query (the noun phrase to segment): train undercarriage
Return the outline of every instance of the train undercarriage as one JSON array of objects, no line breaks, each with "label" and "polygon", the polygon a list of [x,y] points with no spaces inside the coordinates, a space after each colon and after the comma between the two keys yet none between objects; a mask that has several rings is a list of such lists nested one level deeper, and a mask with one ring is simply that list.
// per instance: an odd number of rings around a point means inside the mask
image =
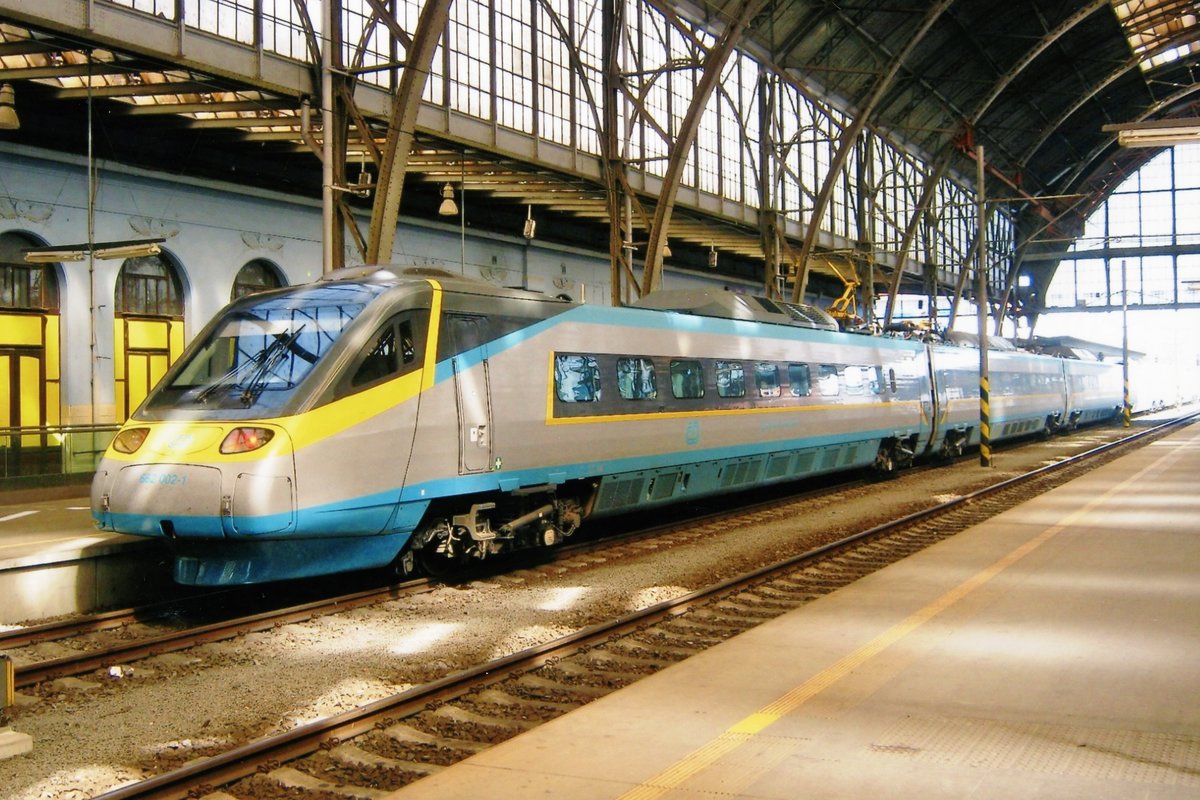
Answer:
[{"label": "train undercarriage", "polygon": [[[560,544],[573,534],[587,515],[587,492],[561,493],[553,486],[531,487],[511,494],[471,499],[464,504],[459,497],[457,506],[433,511],[413,535],[399,562],[400,572],[411,573],[419,567],[429,574],[440,575],[452,573],[489,558],[522,550],[553,547]],[[590,492],[594,499],[595,490],[593,486]]]}]

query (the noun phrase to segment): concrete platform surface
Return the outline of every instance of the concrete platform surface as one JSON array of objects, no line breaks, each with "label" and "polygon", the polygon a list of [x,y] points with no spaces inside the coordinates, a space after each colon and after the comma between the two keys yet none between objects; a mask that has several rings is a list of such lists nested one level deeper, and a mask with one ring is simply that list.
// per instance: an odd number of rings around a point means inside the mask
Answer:
[{"label": "concrete platform surface", "polygon": [[388,796],[396,800],[436,798],[639,798],[1072,798],[1200,798],[1200,426],[1192,426],[802,608]]},{"label": "concrete platform surface", "polygon": [[159,593],[165,581],[169,582],[169,569],[158,565],[167,563],[166,550],[161,544],[144,538],[102,532],[94,529],[87,496],[30,501],[0,505],[0,625],[122,605],[143,600],[148,587]]}]

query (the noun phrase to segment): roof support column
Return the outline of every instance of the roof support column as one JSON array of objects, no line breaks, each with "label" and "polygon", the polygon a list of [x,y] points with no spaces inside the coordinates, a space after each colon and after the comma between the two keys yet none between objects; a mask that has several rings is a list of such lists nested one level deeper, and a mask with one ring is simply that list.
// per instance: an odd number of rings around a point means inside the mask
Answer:
[{"label": "roof support column", "polygon": [[400,82],[392,101],[386,141],[381,160],[368,237],[366,262],[371,263],[387,262],[391,259],[404,181],[415,132],[415,126],[421,98],[437,46],[446,28],[452,0],[427,0],[420,14],[415,32],[408,47]]},{"label": "roof support column", "polygon": [[627,262],[632,251],[626,247],[629,236],[623,232],[632,230],[632,220],[627,219],[623,190],[625,164],[621,157],[620,124],[618,111],[621,95],[621,41],[620,32],[624,26],[625,0],[604,0],[602,8],[603,30],[603,128],[600,132],[606,189],[606,206],[609,223],[609,242],[611,302],[612,307],[621,307],[626,299],[623,289],[626,272],[632,273]]},{"label": "roof support column", "polygon": [[647,294],[660,284],[664,249],[668,238],[668,230],[680,181],[703,114],[729,57],[734,51],[750,21],[767,0],[744,0],[738,14],[707,54],[701,76],[670,152],[668,163],[663,179],[663,185],[651,227],[643,274],[642,295]]},{"label": "roof support column", "polygon": [[842,132],[837,149],[817,195],[799,255],[798,273],[793,288],[792,302],[801,302],[806,288],[808,273],[808,260],[813,250],[822,219],[832,197],[837,178],[876,108],[891,86],[903,63],[932,27],[935,22],[952,4],[954,0],[940,0],[929,8],[917,29],[909,38],[904,48],[897,53],[885,73],[881,75],[869,97],[851,123]]},{"label": "roof support column", "polygon": [[922,188],[922,194],[906,227],[900,251],[897,255],[896,264],[889,290],[884,320],[884,327],[892,324],[896,301],[898,296],[905,266],[919,227],[937,193],[937,188],[947,169],[950,161],[950,154],[946,153],[927,177]]},{"label": "roof support column", "polygon": [[775,192],[778,170],[776,166],[776,130],[774,126],[775,84],[770,73],[760,68],[758,77],[759,127],[760,132],[758,153],[759,229],[764,257],[764,290],[767,297],[780,297],[783,289],[779,280],[781,262],[779,202]]}]

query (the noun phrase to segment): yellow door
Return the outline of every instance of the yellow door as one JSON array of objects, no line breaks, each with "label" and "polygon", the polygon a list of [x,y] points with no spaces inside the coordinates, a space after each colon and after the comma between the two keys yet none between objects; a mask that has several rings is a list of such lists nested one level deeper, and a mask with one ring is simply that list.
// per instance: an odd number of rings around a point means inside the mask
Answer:
[{"label": "yellow door", "polygon": [[116,329],[115,385],[119,422],[127,419],[142,402],[182,351],[182,320],[131,318],[119,318],[115,321]]}]

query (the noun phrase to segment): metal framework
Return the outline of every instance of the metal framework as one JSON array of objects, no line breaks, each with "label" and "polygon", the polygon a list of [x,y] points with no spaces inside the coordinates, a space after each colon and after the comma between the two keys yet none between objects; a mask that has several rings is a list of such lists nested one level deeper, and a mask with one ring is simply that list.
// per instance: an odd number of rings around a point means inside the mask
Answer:
[{"label": "metal framework", "polygon": [[[696,4],[643,0],[324,0],[325,16],[315,20],[303,0],[0,0],[0,81],[34,84],[57,105],[99,100],[117,110],[119,120],[167,120],[224,147],[230,135],[267,153],[263,173],[318,156],[328,231],[327,269],[351,260],[390,261],[402,200],[413,191],[429,196],[445,185],[511,206],[607,230],[613,304],[658,286],[668,248],[676,249],[675,263],[756,279],[769,291],[802,299],[817,276],[820,290],[836,296],[847,264],[867,296],[886,291],[890,322],[895,298],[906,289],[969,298],[962,276],[970,267],[978,235],[968,178],[978,140],[997,161],[986,165],[993,191],[984,253],[989,292],[1008,313],[1033,314],[1054,269],[1034,270],[1035,292],[1016,303],[1014,289],[1026,268],[1062,252],[1038,243],[1067,233],[1113,184],[1096,180],[1097,168],[1112,153],[1112,138],[1098,133],[1061,145],[1086,108],[1115,91],[1150,93],[1127,117],[1174,113],[1196,87],[1182,86],[1163,98],[1144,76],[1170,67],[1165,56],[1193,45],[1194,29],[1173,23],[1171,3],[1121,4],[1114,22],[1108,0],[1092,0],[1050,19],[1043,5],[1016,0],[992,24],[954,0],[919,7],[884,0],[868,9],[808,0],[703,0]],[[1076,72],[1069,96],[1022,97],[1033,74],[1062,57]],[[991,25],[1020,29],[1003,51],[988,37]],[[1106,51],[1085,63],[1076,51],[1103,34]],[[1083,185],[1093,199],[1054,201]],[[358,229],[372,193],[369,230]],[[1121,25],[1141,44],[1130,52]]]}]

